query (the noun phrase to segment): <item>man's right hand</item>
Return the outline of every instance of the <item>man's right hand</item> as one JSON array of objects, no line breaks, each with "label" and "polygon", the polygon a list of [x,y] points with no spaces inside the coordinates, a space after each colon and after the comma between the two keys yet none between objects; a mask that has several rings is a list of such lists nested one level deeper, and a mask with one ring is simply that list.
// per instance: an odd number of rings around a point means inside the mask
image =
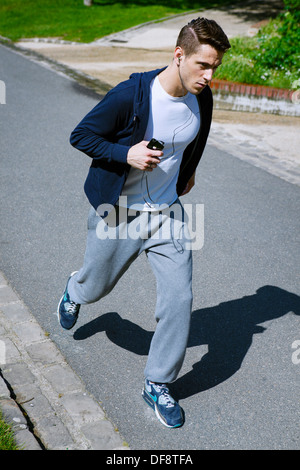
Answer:
[{"label": "man's right hand", "polygon": [[163,156],[163,152],[159,150],[154,150],[147,148],[149,141],[141,141],[141,142],[131,147],[128,152],[127,157],[127,163],[133,167],[140,170],[145,171],[152,171],[161,162],[159,157]]}]

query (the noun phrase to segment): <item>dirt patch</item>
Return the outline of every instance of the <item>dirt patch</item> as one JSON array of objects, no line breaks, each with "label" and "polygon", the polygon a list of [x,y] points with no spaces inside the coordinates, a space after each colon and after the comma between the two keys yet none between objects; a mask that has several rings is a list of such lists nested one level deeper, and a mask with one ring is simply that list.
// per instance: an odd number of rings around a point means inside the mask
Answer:
[{"label": "dirt patch", "polygon": [[281,116],[273,114],[261,113],[255,113],[243,112],[224,110],[214,110],[213,117],[213,121],[223,124],[246,124],[256,126],[264,126],[268,125],[279,126],[300,126],[300,117],[285,116]]}]

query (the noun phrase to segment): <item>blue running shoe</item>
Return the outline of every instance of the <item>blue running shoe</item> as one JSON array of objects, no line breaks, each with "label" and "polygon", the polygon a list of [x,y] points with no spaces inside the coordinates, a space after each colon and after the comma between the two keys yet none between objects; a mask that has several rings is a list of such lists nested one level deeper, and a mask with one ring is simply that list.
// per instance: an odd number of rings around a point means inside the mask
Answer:
[{"label": "blue running shoe", "polygon": [[182,410],[178,403],[170,396],[169,390],[166,384],[161,384],[150,382],[149,380],[145,380],[145,384],[142,393],[142,395],[147,404],[155,411],[157,417],[161,423],[170,428],[176,428],[182,426],[184,421]]},{"label": "blue running shoe", "polygon": [[77,321],[79,313],[80,308],[80,304],[76,303],[70,299],[68,291],[68,285],[70,278],[78,271],[74,271],[70,276],[67,283],[65,291],[58,305],[57,312],[58,317],[60,324],[64,329],[69,330],[74,326]]}]

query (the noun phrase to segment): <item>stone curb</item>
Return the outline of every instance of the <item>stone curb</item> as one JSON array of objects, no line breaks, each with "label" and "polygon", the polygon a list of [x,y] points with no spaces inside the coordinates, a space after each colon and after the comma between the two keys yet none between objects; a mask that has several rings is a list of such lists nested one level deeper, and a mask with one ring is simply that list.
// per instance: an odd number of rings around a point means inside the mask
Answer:
[{"label": "stone curb", "polygon": [[23,413],[17,404],[14,399],[11,398],[11,393],[3,378],[0,375],[0,408],[5,421],[9,423],[12,427],[17,445],[22,449],[27,450],[42,450],[42,447],[37,439],[29,428],[28,421]]},{"label": "stone curb", "polygon": [[4,418],[12,425],[18,445],[25,450],[128,450],[129,448],[113,425],[106,416],[99,403],[87,391],[81,380],[73,371],[48,335],[39,325],[34,317],[9,285],[2,273],[0,273],[0,405]]}]

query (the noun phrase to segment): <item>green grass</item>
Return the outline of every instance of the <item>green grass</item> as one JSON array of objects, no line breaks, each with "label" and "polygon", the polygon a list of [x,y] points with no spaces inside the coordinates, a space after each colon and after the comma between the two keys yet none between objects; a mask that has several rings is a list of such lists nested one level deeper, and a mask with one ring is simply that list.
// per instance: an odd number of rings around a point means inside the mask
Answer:
[{"label": "green grass", "polygon": [[[59,38],[64,40],[88,43],[109,34],[114,33],[145,22],[156,20],[195,9],[199,11],[199,4],[204,9],[233,4],[241,0],[133,0],[124,0],[117,3],[112,0],[94,0],[93,6],[89,7],[84,6],[83,0],[0,0],[0,35],[16,41],[22,38],[44,37]],[[253,38],[244,37],[231,39],[232,48],[225,55],[222,66],[218,69],[215,77],[236,82],[292,89],[299,88],[300,84],[299,46],[300,38],[299,14],[300,8],[300,0],[284,0],[286,10],[285,14],[272,21]]]},{"label": "green grass", "polygon": [[215,74],[214,78],[222,79],[235,82],[257,85],[264,85],[279,88],[284,88],[288,89],[299,88],[299,58],[297,67],[287,67],[283,65],[278,67],[264,64],[260,59],[264,53],[261,49],[258,36],[251,38],[234,38],[230,40],[232,47],[225,55],[223,59],[222,65]]},{"label": "green grass", "polygon": [[252,38],[235,38],[231,40],[232,48],[227,53],[224,58],[222,66],[216,73],[215,78],[217,78],[250,84],[265,85],[280,88],[296,89],[300,87],[300,53],[299,49],[300,37],[300,0],[284,0],[285,9],[277,18],[270,21],[266,26],[262,27],[256,36]]},{"label": "green grass", "polygon": [[11,428],[3,419],[3,417],[1,411],[0,412],[0,451],[7,450],[19,450],[19,448],[16,443],[15,440],[13,432]]},{"label": "green grass", "polygon": [[[111,0],[95,0],[91,7],[85,7],[82,0],[0,0],[0,35],[16,41],[22,38],[43,37],[58,37],[64,40],[83,42],[89,42],[102,37],[148,21],[156,20],[189,10],[199,8],[199,1],[165,0],[139,0],[131,1],[125,0],[118,2]],[[201,0],[201,8],[212,7],[234,2],[227,0]]]}]

